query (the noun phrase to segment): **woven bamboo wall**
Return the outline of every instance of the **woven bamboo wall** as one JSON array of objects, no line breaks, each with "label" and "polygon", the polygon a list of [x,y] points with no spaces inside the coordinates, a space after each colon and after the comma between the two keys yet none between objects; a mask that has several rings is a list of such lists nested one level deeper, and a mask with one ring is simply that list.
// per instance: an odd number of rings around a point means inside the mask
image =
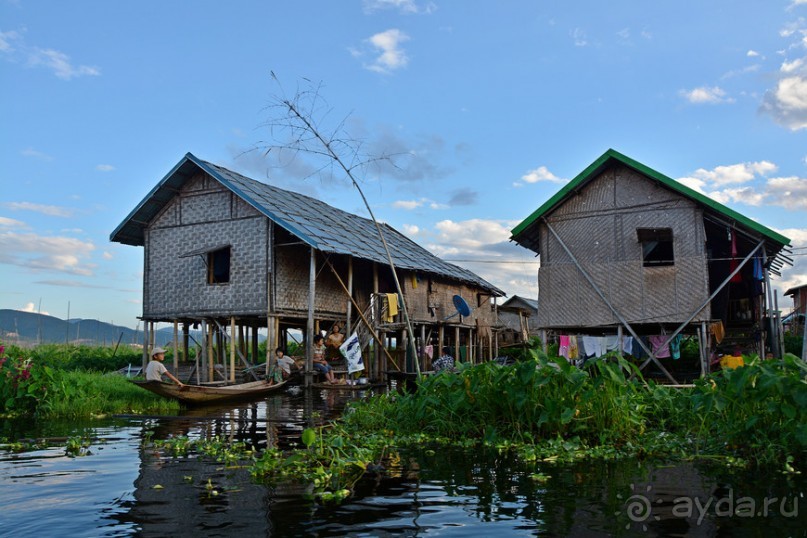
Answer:
[{"label": "woven bamboo wall", "polygon": [[[276,248],[275,283],[276,290],[275,307],[277,311],[298,314],[303,317],[307,316],[309,291],[310,259],[310,248],[306,246],[286,246]],[[327,266],[323,266],[324,259],[319,252],[317,258],[317,272],[315,284],[315,312],[318,318],[321,314],[335,315],[342,315],[346,312],[347,296]],[[347,273],[340,273],[341,278],[346,282]]]},{"label": "woven bamboo wall", "polygon": [[[444,280],[434,276],[417,273],[418,278],[416,283],[416,274],[408,271],[401,271],[401,283],[404,293],[410,318],[413,323],[434,323],[442,321],[456,312],[452,299],[454,295],[460,295],[468,303],[472,310],[471,315],[463,318],[461,324],[475,326],[478,320],[480,325],[493,326],[495,318],[492,308],[492,299],[485,295],[478,301],[478,294],[485,291],[466,284]],[[455,316],[447,322],[456,324],[460,322],[460,316]],[[431,314],[429,307],[434,307],[435,316]]]},{"label": "woven bamboo wall", "polygon": [[[188,181],[178,194],[153,221],[146,232],[144,273],[144,316],[150,318],[174,319],[201,316],[260,315],[266,313],[267,219],[203,173]],[[182,256],[187,253],[215,247],[221,245],[231,245],[230,283],[208,286],[205,255]]]},{"label": "woven bamboo wall", "polygon": [[[708,279],[705,250],[705,235],[701,210],[692,202],[656,184],[633,170],[620,166],[606,170],[550,215],[548,221],[610,302],[630,323],[683,322],[708,298]],[[541,250],[541,266],[539,270],[539,325],[543,327],[595,327],[617,324],[618,320],[577,268],[570,257],[543,223],[540,230]],[[637,241],[636,228],[672,228],[675,265],[665,267],[643,267],[641,243]],[[694,320],[708,319],[708,309],[704,309]]]}]

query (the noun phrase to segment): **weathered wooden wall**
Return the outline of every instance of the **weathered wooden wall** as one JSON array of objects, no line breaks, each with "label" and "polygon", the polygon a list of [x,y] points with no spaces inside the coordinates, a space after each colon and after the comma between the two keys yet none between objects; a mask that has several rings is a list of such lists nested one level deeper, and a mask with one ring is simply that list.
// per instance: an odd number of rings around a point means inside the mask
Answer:
[{"label": "weathered wooden wall", "polygon": [[[615,166],[606,170],[548,216],[547,220],[615,308],[631,323],[684,322],[708,297],[708,280],[702,212],[694,203],[660,186],[638,173],[624,166]],[[585,279],[561,245],[542,222],[540,229],[539,295],[541,304],[538,323],[542,327],[597,327],[617,324],[618,320]],[[672,228],[675,265],[662,267],[643,267],[641,243],[637,239],[636,228]],[[704,309],[695,320],[708,319],[708,309]]]}]

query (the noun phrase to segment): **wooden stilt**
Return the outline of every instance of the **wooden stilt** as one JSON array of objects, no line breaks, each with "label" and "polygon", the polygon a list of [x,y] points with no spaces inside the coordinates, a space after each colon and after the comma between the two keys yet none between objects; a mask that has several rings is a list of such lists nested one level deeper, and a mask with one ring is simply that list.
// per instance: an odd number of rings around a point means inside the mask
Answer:
[{"label": "wooden stilt", "polygon": [[315,327],[314,322],[315,297],[316,283],[316,250],[311,246],[310,253],[309,282],[308,303],[308,311],[306,331],[305,387],[312,385],[313,367],[313,352],[314,350],[313,343]]},{"label": "wooden stilt", "polygon": [[235,357],[237,344],[243,342],[243,331],[241,331],[240,336],[236,341],[236,323],[235,318],[233,315],[230,320],[230,332],[231,336],[230,347],[230,374],[229,378],[231,383],[235,383]]},{"label": "wooden stilt", "polygon": [[346,318],[345,333],[347,339],[352,333],[352,324],[353,292],[353,257],[348,255],[348,270],[347,285],[349,296],[346,306]]},{"label": "wooden stilt", "polygon": [[144,321],[143,328],[143,343],[142,366],[144,372],[150,359],[149,336],[149,331],[148,327],[149,325],[147,321]]},{"label": "wooden stilt", "polygon": [[173,372],[175,376],[178,372],[179,360],[179,352],[178,321],[174,319],[173,324]]},{"label": "wooden stilt", "polygon": [[460,342],[460,327],[455,325],[455,331],[454,337],[455,341],[454,345],[455,349],[455,357],[456,361],[461,361]]}]

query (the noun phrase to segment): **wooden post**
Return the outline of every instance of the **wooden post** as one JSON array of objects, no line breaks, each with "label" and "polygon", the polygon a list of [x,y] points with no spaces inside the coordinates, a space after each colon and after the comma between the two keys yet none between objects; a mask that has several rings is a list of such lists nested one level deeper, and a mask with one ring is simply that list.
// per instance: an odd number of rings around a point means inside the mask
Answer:
[{"label": "wooden post", "polygon": [[455,333],[454,337],[455,339],[455,359],[458,363],[461,359],[460,346],[460,326],[455,326]]},{"label": "wooden post", "polygon": [[258,333],[258,329],[257,324],[251,326],[251,338],[252,358],[253,362],[258,363],[259,344]]},{"label": "wooden post", "polygon": [[624,337],[623,332],[623,328],[620,324],[617,328],[618,330],[618,355],[621,359],[623,356],[623,341]]},{"label": "wooden post", "polygon": [[353,304],[352,300],[353,294],[353,257],[348,255],[348,270],[347,285],[350,296],[347,302],[346,309],[346,318],[345,335],[347,339],[352,333],[352,310]]},{"label": "wooden post", "polygon": [[770,329],[770,344],[772,353],[775,358],[781,358],[778,347],[778,343],[777,328],[774,322],[774,309],[772,288],[770,282],[769,268],[767,264],[767,256],[766,251],[763,247],[762,251],[763,265],[765,269],[765,280],[766,296],[768,300],[768,322]]},{"label": "wooden post", "polygon": [[473,340],[473,329],[469,328],[467,344],[467,359],[470,364],[475,364],[475,355],[473,347],[474,338]]},{"label": "wooden post", "polygon": [[436,357],[442,356],[442,349],[444,345],[444,330],[445,328],[442,322],[438,326],[438,349],[434,353]]},{"label": "wooden post", "polygon": [[178,371],[179,361],[178,324],[178,320],[174,320],[173,325],[173,374],[177,375]]},{"label": "wooden post", "polygon": [[498,325],[499,321],[498,314],[498,307],[497,300],[498,298],[494,296],[493,300],[494,302],[494,321],[492,329],[493,336],[493,340],[492,344],[493,350],[492,358],[498,357],[498,333],[495,329]]},{"label": "wooden post", "polygon": [[396,348],[402,344],[403,349],[404,363],[405,372],[409,373],[411,369],[411,361],[409,357],[408,348],[408,344],[407,331],[408,330],[404,329],[398,334],[402,335],[399,337],[396,333]]},{"label": "wooden post", "polygon": [[[781,317],[778,304],[778,291],[774,289],[774,309],[775,307],[774,316],[778,340],[779,354],[778,358],[782,358],[785,352],[784,343],[784,332],[781,320]],[[798,319],[796,316],[796,322]]]},{"label": "wooden post", "polygon": [[[196,376],[197,384],[201,383],[200,374],[203,369],[206,373],[207,350],[208,344],[207,340],[208,336],[208,328],[206,323],[203,319],[201,322],[201,346],[197,354],[196,363]],[[201,358],[202,363],[200,366],[200,359]]]},{"label": "wooden post", "polygon": [[[542,347],[544,354],[548,354],[548,344],[547,340],[548,338],[546,329],[542,329],[541,332]],[[527,343],[526,341],[525,344]]]},{"label": "wooden post", "polygon": [[305,387],[311,386],[313,379],[313,359],[314,319],[315,299],[316,259],[316,250],[311,246],[310,251],[309,286],[308,299],[308,310],[306,332],[306,350],[305,373]]},{"label": "wooden post", "polygon": [[[238,323],[238,341],[239,349],[242,355],[247,356],[247,350],[245,336],[245,329],[243,323]],[[254,362],[254,356],[253,359]]]},{"label": "wooden post", "polygon": [[148,322],[144,320],[143,329],[143,345],[142,362],[142,366],[144,373],[150,358],[149,337]]},{"label": "wooden post", "polygon": [[426,359],[425,348],[427,344],[426,339],[426,329],[425,324],[420,326],[420,344],[418,354],[418,358],[421,362],[421,370],[425,370],[426,364]]},{"label": "wooden post", "polygon": [[182,359],[187,362],[189,358],[189,342],[190,338],[189,331],[190,330],[188,322],[183,322],[182,329],[183,348]]},{"label": "wooden post", "polygon": [[236,328],[235,317],[231,315],[230,330],[231,337],[230,340],[230,382],[235,384],[235,361],[236,347],[237,343],[243,342],[243,331],[240,332],[240,338],[236,341]]},{"label": "wooden post", "polygon": [[267,379],[275,357],[274,351],[277,347],[274,342],[276,337],[275,335],[276,325],[274,316],[267,316],[267,329],[266,352],[265,372]]},{"label": "wooden post", "polygon": [[207,382],[214,381],[214,355],[215,349],[213,323],[208,326],[208,339],[207,370]]},{"label": "wooden post", "polygon": [[[379,282],[378,267],[376,262],[372,262],[373,276],[373,297],[376,298],[370,301],[374,304],[373,311],[371,318],[371,323],[377,322],[379,318],[380,308],[378,299],[379,287]],[[377,367],[377,372],[386,372],[388,369],[388,364],[382,365],[382,360],[381,345],[386,349],[386,334],[382,334],[380,339],[375,340],[373,362]]]},{"label": "wooden post", "polygon": [[701,377],[705,376],[708,371],[708,357],[707,334],[707,327],[705,321],[701,322],[699,343],[699,347],[701,358]]}]

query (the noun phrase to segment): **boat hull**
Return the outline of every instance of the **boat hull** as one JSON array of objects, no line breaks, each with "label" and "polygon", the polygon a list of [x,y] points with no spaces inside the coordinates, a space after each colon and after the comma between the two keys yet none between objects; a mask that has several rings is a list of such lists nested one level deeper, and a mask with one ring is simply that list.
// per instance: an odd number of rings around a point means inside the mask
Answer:
[{"label": "boat hull", "polygon": [[285,386],[286,382],[271,384],[264,380],[226,386],[215,386],[185,385],[181,387],[175,384],[155,381],[131,380],[129,381],[144,389],[164,397],[182,402],[188,405],[201,405],[233,401],[240,401],[254,399],[278,390]]}]

